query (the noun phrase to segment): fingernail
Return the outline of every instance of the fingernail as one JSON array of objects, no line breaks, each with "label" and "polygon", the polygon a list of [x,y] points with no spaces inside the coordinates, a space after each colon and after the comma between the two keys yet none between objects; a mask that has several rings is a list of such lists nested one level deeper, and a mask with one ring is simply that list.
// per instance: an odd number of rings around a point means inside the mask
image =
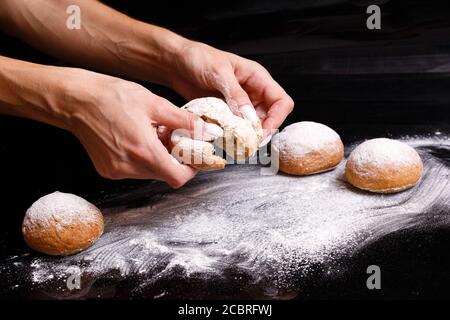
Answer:
[{"label": "fingernail", "polygon": [[270,134],[264,139],[263,140],[259,145],[259,149],[260,148],[268,144],[272,138],[272,134]]},{"label": "fingernail", "polygon": [[222,137],[224,133],[223,129],[219,126],[211,123],[205,123],[205,133],[216,138]]},{"label": "fingernail", "polygon": [[260,120],[256,113],[256,112],[253,106],[249,105],[244,105],[240,107],[239,110],[245,119],[249,120],[251,123],[255,124],[259,122],[260,122]]}]

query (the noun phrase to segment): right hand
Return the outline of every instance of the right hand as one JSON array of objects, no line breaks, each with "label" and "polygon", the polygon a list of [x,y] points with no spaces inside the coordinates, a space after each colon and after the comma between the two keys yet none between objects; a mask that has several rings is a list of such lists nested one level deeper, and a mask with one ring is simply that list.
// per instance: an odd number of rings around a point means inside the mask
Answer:
[{"label": "right hand", "polygon": [[207,96],[215,96],[220,93],[226,101],[234,113],[250,120],[257,129],[261,124],[267,135],[272,134],[274,130],[279,128],[294,107],[294,101],[272,77],[264,67],[256,62],[246,59],[234,54],[219,50],[205,44],[184,39],[180,40],[182,48],[171,62],[172,68],[170,74],[170,87],[189,100],[195,98]]},{"label": "right hand", "polygon": [[178,128],[186,129],[192,132],[195,126],[204,125],[203,120],[193,114],[178,108],[165,99],[155,95],[145,88],[135,83],[74,68],[75,76],[71,77],[65,85],[65,91],[71,101],[64,101],[65,105],[61,111],[66,117],[66,128],[72,132],[81,142],[87,151],[99,174],[105,178],[114,179],[132,178],[137,179],[155,179],[164,181],[174,188],[180,187],[193,178],[196,172],[193,168],[179,163],[168,151],[158,134],[158,125],[173,129]]}]

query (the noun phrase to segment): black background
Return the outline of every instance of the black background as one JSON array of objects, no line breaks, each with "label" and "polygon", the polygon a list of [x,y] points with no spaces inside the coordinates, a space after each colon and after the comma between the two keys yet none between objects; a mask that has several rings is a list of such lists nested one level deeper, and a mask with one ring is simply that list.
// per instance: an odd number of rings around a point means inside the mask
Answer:
[{"label": "black background", "polygon": [[[450,115],[450,10],[446,0],[338,1],[207,1],[118,1],[104,1],[135,18],[167,27],[183,35],[253,59],[263,64],[292,97],[296,103],[296,108],[285,124],[302,120],[312,120],[330,125],[338,131],[346,142],[383,135],[432,133],[438,130],[449,133]],[[0,170],[1,192],[0,257],[27,251],[21,237],[20,225],[26,208],[39,197],[56,190],[74,193],[95,201],[114,191],[131,188],[146,182],[134,181],[108,181],[99,177],[79,142],[70,133],[31,121],[0,116]],[[450,282],[447,270],[450,265],[448,253],[449,230],[424,231],[420,233],[392,235],[360,255],[382,257],[388,250],[398,252],[398,260],[388,261],[396,271],[403,266],[404,274],[396,276],[398,286],[385,292],[378,298],[403,297],[415,298],[414,293],[420,291],[423,297],[448,297],[446,287]],[[20,41],[0,33],[0,54],[36,62],[59,65],[71,65],[37,52]],[[367,4],[379,3],[382,11],[382,30],[368,30],[365,25]],[[170,90],[149,84],[143,84],[179,105],[184,101]],[[333,282],[326,286],[311,290],[311,297],[325,297],[327,291],[336,292],[341,283]],[[366,290],[347,292],[347,297],[358,298],[368,294]],[[414,241],[420,241],[423,252],[412,252],[408,249]],[[365,283],[356,277],[342,280],[347,283]],[[421,253],[426,259],[411,265]],[[427,276],[430,272],[437,276],[430,282]],[[355,263],[355,271],[363,267]]]}]

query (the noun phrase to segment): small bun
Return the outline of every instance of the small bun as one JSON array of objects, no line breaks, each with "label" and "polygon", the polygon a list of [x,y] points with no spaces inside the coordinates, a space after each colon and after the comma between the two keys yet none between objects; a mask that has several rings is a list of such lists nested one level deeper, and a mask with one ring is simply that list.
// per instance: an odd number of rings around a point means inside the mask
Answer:
[{"label": "small bun", "polygon": [[421,159],[417,152],[411,147],[406,144],[399,141],[385,138],[379,138],[366,141],[355,148],[349,157],[346,165],[345,174],[347,181],[354,186],[361,189],[373,192],[384,193],[393,193],[402,191],[415,185],[421,178],[423,171],[423,164]]},{"label": "small bun", "polygon": [[[244,160],[254,155],[258,149],[258,144],[260,139],[259,130],[256,130],[249,121],[233,114],[230,108],[223,100],[213,97],[206,97],[192,100],[181,108],[199,116],[206,122],[220,127],[219,130],[223,131],[222,136],[216,138],[214,143],[234,159],[239,160]],[[215,154],[215,148],[211,143],[192,139],[181,130],[174,130],[171,136],[172,155],[180,161],[193,167],[202,170],[212,170],[223,169],[227,162],[219,156]]]},{"label": "small bun", "polygon": [[75,195],[64,193],[56,192],[38,199],[26,212],[22,226],[22,230],[25,242],[34,250],[50,255],[64,256],[73,254],[81,251],[92,245],[103,233],[104,225],[102,213],[94,205]]},{"label": "small bun", "polygon": [[181,134],[173,133],[171,138],[172,148],[172,154],[181,162],[199,170],[203,170],[207,171],[224,169],[226,164],[226,160],[216,155],[214,146],[210,143],[205,141],[195,140]]},{"label": "small bun", "polygon": [[308,121],[303,121],[289,125],[272,139],[272,157],[279,158],[279,168],[282,172],[294,175],[308,175],[329,170],[337,166],[343,158],[344,152],[344,146],[338,134],[330,128],[322,124]]}]

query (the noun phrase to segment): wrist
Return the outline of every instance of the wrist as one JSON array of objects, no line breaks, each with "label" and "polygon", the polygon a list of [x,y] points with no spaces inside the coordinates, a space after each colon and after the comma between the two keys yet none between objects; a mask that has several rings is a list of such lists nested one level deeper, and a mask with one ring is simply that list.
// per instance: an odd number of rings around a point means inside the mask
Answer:
[{"label": "wrist", "polygon": [[169,30],[158,28],[160,30],[154,30],[156,45],[157,43],[157,50],[160,54],[161,62],[168,66],[173,66],[174,62],[179,58],[180,54],[186,46],[193,42],[192,41],[177,34]]},{"label": "wrist", "polygon": [[51,110],[51,115],[55,122],[57,122],[57,126],[66,130],[71,131],[73,126],[72,124],[75,117],[76,111],[79,106],[78,99],[84,96],[79,87],[79,81],[74,80],[76,77],[75,73],[81,72],[81,70],[68,68],[63,68],[61,74],[56,76],[53,80],[57,80],[53,84],[53,91],[49,94],[54,101],[53,107],[47,109]]},{"label": "wrist", "polygon": [[89,114],[94,113],[100,103],[99,101],[105,89],[104,78],[110,78],[97,73],[82,69],[74,68],[59,68],[61,71],[61,77],[56,77],[55,86],[55,90],[52,94],[52,97],[55,101],[55,105],[52,109],[54,119],[58,122],[57,126],[76,134],[76,130],[82,123],[88,126],[89,118]]},{"label": "wrist", "polygon": [[123,74],[127,74],[133,77],[141,80],[148,81],[166,86],[170,86],[177,70],[176,66],[184,47],[193,41],[191,41],[177,34],[166,29],[136,21],[130,28],[133,39],[129,41],[121,41],[118,45],[118,51],[120,56],[120,60],[124,62],[123,69]]},{"label": "wrist", "polygon": [[169,31],[168,30],[169,34],[165,35],[163,41],[160,42],[160,46],[161,58],[160,63],[165,66],[165,71],[162,75],[163,85],[173,89],[173,84],[176,79],[184,75],[180,74],[184,70],[181,64],[184,59],[184,53],[186,52],[186,48],[193,46],[196,42],[182,37]]}]

